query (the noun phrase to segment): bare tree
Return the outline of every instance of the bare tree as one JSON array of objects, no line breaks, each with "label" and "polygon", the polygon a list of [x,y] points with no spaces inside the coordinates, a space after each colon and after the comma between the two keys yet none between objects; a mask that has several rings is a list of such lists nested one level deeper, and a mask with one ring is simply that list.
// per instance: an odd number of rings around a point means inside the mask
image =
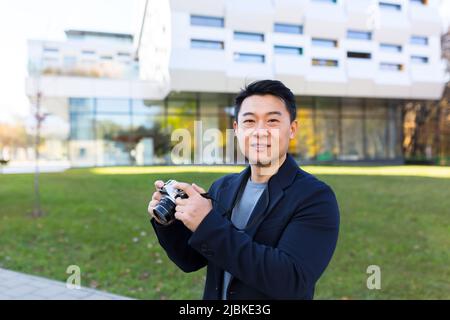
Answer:
[{"label": "bare tree", "polygon": [[34,117],[36,122],[35,145],[34,144],[35,152],[35,164],[34,187],[34,193],[35,197],[34,202],[34,207],[32,212],[32,216],[36,218],[42,216],[43,212],[41,206],[40,184],[39,181],[40,176],[39,163],[40,154],[39,150],[41,139],[41,126],[43,122],[48,115],[47,113],[41,114],[41,101],[42,95],[39,90],[36,95],[36,104]]}]

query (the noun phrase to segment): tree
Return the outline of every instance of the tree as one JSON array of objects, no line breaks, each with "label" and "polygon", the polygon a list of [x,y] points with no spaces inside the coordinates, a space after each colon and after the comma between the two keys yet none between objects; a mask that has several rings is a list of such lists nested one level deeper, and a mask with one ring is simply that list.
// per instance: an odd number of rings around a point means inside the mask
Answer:
[{"label": "tree", "polygon": [[42,216],[43,212],[41,208],[41,202],[40,189],[39,178],[40,178],[39,161],[40,154],[39,150],[41,142],[41,133],[40,129],[43,122],[48,115],[47,113],[42,114],[40,109],[41,105],[41,99],[42,95],[40,91],[36,95],[36,110],[34,115],[36,123],[35,144],[35,169],[34,184],[35,198],[34,207],[32,212],[32,216],[36,218]]},{"label": "tree", "polygon": [[[444,165],[450,165],[450,82],[446,82],[442,97],[438,102],[408,102],[403,109],[403,150],[406,162],[434,163]],[[447,61],[447,74],[450,74],[450,28],[447,33],[442,36],[442,57]]]}]

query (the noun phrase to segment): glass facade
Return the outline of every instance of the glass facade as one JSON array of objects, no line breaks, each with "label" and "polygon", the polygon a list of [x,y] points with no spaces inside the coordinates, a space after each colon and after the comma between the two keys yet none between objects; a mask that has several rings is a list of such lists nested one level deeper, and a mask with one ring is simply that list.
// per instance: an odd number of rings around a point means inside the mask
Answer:
[{"label": "glass facade", "polygon": [[392,100],[372,99],[341,98],[303,97],[297,97],[298,114],[297,118],[299,125],[296,141],[291,142],[290,153],[295,155],[299,161],[317,162],[336,161],[357,161],[398,160],[402,158],[400,148],[401,142],[401,103],[392,103]]},{"label": "glass facade", "polygon": [[[127,99],[69,98],[70,120],[69,155],[73,166],[102,166],[170,164],[173,147],[180,142],[182,138],[172,139],[172,133],[177,129],[186,129],[192,138],[189,142],[192,148],[192,154],[186,155],[193,163],[197,156],[201,163],[219,163],[228,161],[226,147],[230,142],[225,130],[232,129],[233,117],[233,94],[180,92],[171,94],[163,101]],[[298,97],[297,99],[297,119],[299,126],[296,138],[290,142],[289,151],[299,162],[353,161],[380,160],[401,160],[401,104],[392,100],[324,97]],[[207,144],[214,144],[219,152],[205,158],[202,152]],[[220,139],[215,140],[207,133],[212,131],[207,129],[219,129],[221,134]]]}]

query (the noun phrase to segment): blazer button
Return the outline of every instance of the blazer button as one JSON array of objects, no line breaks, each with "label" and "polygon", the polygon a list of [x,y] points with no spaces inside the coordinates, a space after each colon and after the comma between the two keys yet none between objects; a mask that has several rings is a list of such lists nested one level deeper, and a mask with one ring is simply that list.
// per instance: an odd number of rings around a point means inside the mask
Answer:
[{"label": "blazer button", "polygon": [[208,251],[208,247],[205,243],[203,244],[202,244],[200,248],[202,252],[207,252]]}]

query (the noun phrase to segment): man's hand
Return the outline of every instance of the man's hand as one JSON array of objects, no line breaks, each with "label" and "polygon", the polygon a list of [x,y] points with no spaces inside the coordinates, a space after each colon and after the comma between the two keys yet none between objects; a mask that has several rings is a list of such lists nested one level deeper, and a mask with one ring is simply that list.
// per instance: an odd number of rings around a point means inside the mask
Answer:
[{"label": "man's hand", "polygon": [[161,194],[158,190],[164,186],[164,182],[160,180],[156,180],[154,184],[155,184],[155,188],[157,191],[153,193],[152,198],[153,199],[149,202],[148,209],[149,216],[155,219],[158,223],[162,224],[159,220],[155,215],[153,211],[153,210],[158,204],[161,199]]},{"label": "man's hand", "polygon": [[186,227],[193,232],[197,229],[198,226],[212,209],[212,205],[211,200],[205,198],[200,194],[205,192],[205,190],[195,184],[190,185],[190,184],[178,182],[175,187],[182,190],[190,197],[186,199],[176,198],[175,218],[183,222]]}]

